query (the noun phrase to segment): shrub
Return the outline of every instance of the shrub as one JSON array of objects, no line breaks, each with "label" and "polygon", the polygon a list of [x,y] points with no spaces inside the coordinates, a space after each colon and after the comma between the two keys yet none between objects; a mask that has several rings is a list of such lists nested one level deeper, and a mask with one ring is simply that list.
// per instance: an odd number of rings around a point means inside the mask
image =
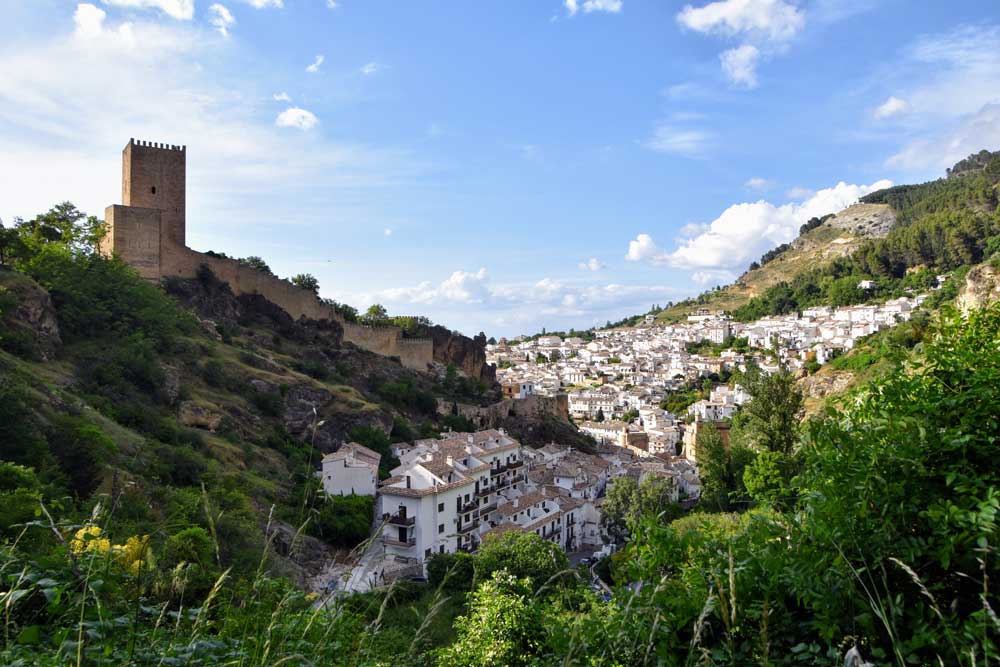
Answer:
[{"label": "shrub", "polygon": [[355,547],[367,538],[371,529],[374,497],[370,496],[351,495],[341,496],[321,497],[314,511],[313,519],[307,527],[307,533],[335,545],[347,548]]},{"label": "shrub", "polygon": [[443,586],[446,590],[455,591],[470,591],[473,585],[475,575],[473,555],[462,552],[453,553],[433,554],[427,564],[427,570],[428,580],[431,586],[436,587]]}]

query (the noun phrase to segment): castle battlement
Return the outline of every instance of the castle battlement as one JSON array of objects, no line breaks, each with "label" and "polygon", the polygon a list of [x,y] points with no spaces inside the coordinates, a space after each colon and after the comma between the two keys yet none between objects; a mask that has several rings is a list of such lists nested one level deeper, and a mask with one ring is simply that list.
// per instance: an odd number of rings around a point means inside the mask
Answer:
[{"label": "castle battlement", "polygon": [[186,247],[186,147],[131,138],[122,153],[122,204],[107,207],[105,213],[107,232],[98,249],[106,256],[116,255],[131,266],[145,279],[155,282],[167,277],[196,278],[201,267],[206,266],[236,294],[258,294],[280,307],[294,318],[338,321],[343,328],[343,340],[380,355],[398,357],[406,367],[424,371],[433,360],[433,342],[429,339],[404,339],[401,328],[390,325],[373,327],[346,322],[341,315],[321,301],[314,292],[294,286],[291,282],[257,270],[232,259],[209,256]]},{"label": "castle battlement", "polygon": [[136,140],[131,137],[128,144],[151,148],[158,148],[164,150],[178,151],[182,152],[186,151],[186,146],[170,145],[162,143],[151,142],[143,140]]}]

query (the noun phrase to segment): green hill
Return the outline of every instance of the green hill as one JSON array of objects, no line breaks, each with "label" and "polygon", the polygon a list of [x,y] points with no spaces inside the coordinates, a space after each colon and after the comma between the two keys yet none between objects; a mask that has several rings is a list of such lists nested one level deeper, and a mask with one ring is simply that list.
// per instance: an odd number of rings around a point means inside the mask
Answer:
[{"label": "green hill", "polygon": [[[873,299],[882,300],[905,294],[907,289],[924,289],[936,284],[936,274],[964,270],[1000,251],[1000,217],[997,210],[1000,175],[1000,153],[982,152],[964,160],[948,171],[950,177],[922,184],[898,186],[866,195],[859,203],[833,215],[804,224],[801,235],[791,243],[768,252],[732,284],[675,304],[655,314],[660,323],[679,321],[695,310],[725,311],[744,321],[767,315],[788,313],[814,305],[847,305]],[[856,289],[860,280],[874,280],[878,286],[874,292]]]}]

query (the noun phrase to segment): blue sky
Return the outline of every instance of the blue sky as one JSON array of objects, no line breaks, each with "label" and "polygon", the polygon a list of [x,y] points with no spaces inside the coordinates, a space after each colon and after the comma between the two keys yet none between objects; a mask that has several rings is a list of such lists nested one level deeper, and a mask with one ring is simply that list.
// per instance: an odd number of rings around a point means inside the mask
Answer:
[{"label": "blue sky", "polygon": [[397,314],[422,314],[463,332],[502,335],[599,324],[730,281],[766,249],[791,239],[804,219],[839,209],[875,187],[939,177],[945,167],[977,149],[1000,149],[1000,9],[993,0],[912,3],[906,0],[575,0],[398,1],[394,0],[0,0],[0,218],[28,217],[66,198],[94,215],[120,200],[120,150],[130,137],[188,145],[188,241],[194,249],[263,256],[280,276],[310,271],[320,279],[322,294],[361,307],[380,301]]}]

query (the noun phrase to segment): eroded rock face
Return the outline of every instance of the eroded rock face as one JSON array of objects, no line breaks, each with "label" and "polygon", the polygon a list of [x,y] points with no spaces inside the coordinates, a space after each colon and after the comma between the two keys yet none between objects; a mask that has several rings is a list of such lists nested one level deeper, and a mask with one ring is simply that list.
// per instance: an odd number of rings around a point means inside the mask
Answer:
[{"label": "eroded rock face", "polygon": [[446,364],[452,363],[467,376],[481,380],[492,386],[496,382],[496,368],[486,363],[485,336],[480,335],[474,338],[470,338],[453,332],[442,326],[435,326],[430,328],[429,332],[434,344],[434,361]]},{"label": "eroded rock face", "polygon": [[4,324],[14,337],[20,340],[25,350],[15,350],[45,361],[49,360],[57,354],[62,345],[57,313],[48,292],[31,280],[0,269],[0,295],[7,292],[17,305],[7,314]]},{"label": "eroded rock face", "polygon": [[191,401],[182,401],[179,406],[178,421],[184,426],[212,431],[216,431],[222,422],[223,414],[215,411]]},{"label": "eroded rock face", "polygon": [[798,384],[806,398],[821,398],[843,392],[850,384],[854,377],[852,373],[844,371],[827,374],[819,374],[806,377],[800,380]]},{"label": "eroded rock face", "polygon": [[989,264],[981,264],[972,268],[966,276],[965,283],[962,287],[956,301],[956,306],[963,312],[979,308],[1000,298],[1000,270]]}]

